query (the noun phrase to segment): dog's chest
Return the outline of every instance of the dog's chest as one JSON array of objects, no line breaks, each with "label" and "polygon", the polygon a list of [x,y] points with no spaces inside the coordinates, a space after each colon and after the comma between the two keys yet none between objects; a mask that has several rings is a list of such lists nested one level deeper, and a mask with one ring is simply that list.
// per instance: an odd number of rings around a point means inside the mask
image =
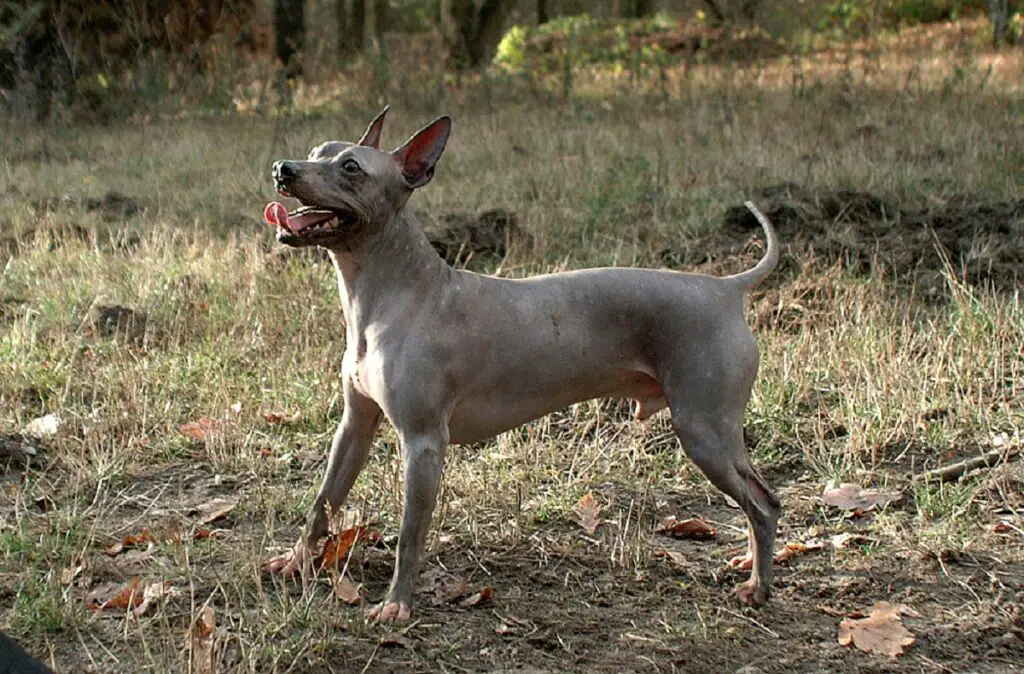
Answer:
[{"label": "dog's chest", "polygon": [[344,354],[342,373],[360,395],[370,398],[380,403],[385,389],[384,367],[385,363],[380,351],[371,346],[365,335],[358,335],[351,341]]}]

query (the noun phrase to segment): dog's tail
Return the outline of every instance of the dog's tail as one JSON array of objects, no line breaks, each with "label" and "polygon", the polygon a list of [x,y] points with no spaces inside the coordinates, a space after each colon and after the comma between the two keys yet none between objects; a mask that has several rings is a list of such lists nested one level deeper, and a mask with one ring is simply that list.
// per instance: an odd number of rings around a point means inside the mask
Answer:
[{"label": "dog's tail", "polygon": [[760,261],[752,268],[744,272],[727,277],[737,281],[749,290],[762,281],[778,264],[780,254],[779,250],[780,246],[777,233],[771,222],[767,219],[751,201],[747,201],[744,205],[754,216],[761,226],[766,236],[767,241],[766,252]]}]

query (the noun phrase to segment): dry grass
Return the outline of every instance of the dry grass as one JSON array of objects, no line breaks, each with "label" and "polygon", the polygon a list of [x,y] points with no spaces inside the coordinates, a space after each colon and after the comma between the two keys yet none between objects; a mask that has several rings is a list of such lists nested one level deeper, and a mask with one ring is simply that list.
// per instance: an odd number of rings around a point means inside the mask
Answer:
[{"label": "dry grass", "polygon": [[[513,614],[547,635],[546,642],[502,640],[487,611],[425,606],[413,650],[379,647],[379,630],[333,598],[322,580],[288,588],[259,577],[260,559],[293,539],[321,475],[323,453],[340,413],[339,366],[343,345],[333,272],[316,254],[281,255],[257,218],[270,191],[269,160],[298,155],[325,137],[356,138],[371,113],[366,108],[336,117],[185,119],[102,128],[4,129],[0,198],[0,436],[11,444],[31,420],[52,412],[62,419],[58,434],[35,443],[40,457],[28,472],[20,453],[0,486],[0,626],[67,671],[187,671],[192,661],[186,630],[201,604],[217,607],[216,671],[489,670],[526,663],[544,669],[733,669],[754,661],[764,668],[876,671],[888,662],[818,643],[834,643],[836,615],[898,594],[932,612],[914,627],[923,640],[903,658],[908,670],[1005,671],[1022,651],[1018,602],[1024,476],[1020,459],[951,484],[915,484],[910,474],[991,448],[993,439],[1020,448],[1024,362],[1021,294],[961,284],[954,259],[937,294],[925,297],[880,269],[867,278],[804,249],[792,251],[798,275],[753,298],[763,366],[748,416],[749,445],[786,502],[783,542],[857,531],[876,543],[780,570],[779,599],[762,615],[729,608],[720,560],[742,546],[741,520],[683,457],[663,415],[647,423],[633,422],[617,403],[587,402],[481,445],[451,449],[428,567],[453,566],[474,585],[495,585],[499,619]],[[534,239],[499,263],[470,263],[509,276],[594,265],[659,265],[664,250],[697,245],[727,209],[765,186],[794,180],[810,190],[846,188],[875,192],[908,207],[927,207],[957,194],[990,201],[1020,197],[1024,172],[1020,53],[999,55],[1000,69],[987,70],[990,55],[964,53],[959,61],[907,79],[902,60],[879,60],[870,76],[809,70],[795,97],[782,62],[748,69],[696,70],[667,93],[597,102],[589,93],[614,89],[595,75],[572,104],[510,103],[491,82],[491,104],[468,94],[445,103],[457,125],[437,178],[413,202],[424,219],[497,206],[514,211]],[[362,551],[357,568],[374,600],[385,588],[400,508],[399,451],[390,429],[380,436],[350,505],[385,533],[385,548]],[[167,543],[135,564],[105,557],[100,547],[140,528],[192,527],[195,505],[226,494],[241,497],[225,539]],[[91,612],[84,599],[92,584],[135,575],[169,581],[182,593],[142,619]],[[687,548],[693,567],[682,573],[651,557],[653,522],[686,510],[720,523],[717,548]],[[830,478],[902,489],[900,505],[857,522],[839,517],[813,500]],[[42,211],[32,202],[55,196],[98,197],[112,189],[136,199],[144,214],[127,218],[75,205]],[[604,504],[606,521],[594,539],[580,537],[571,508],[588,491]],[[989,649],[990,625],[1005,650],[986,654],[992,667],[941,647],[953,628]],[[120,305],[145,315],[145,323],[109,336],[93,319],[99,305]],[[397,144],[427,116],[408,106],[390,118],[385,142]],[[737,270],[758,255],[754,244],[741,259],[723,259],[712,250],[705,270]],[[188,439],[178,427],[203,417],[214,421],[204,440]],[[591,608],[564,615],[537,598]],[[715,653],[699,666],[680,641]],[[297,413],[294,425],[270,424],[265,413]],[[61,571],[83,562],[87,568],[75,582],[62,582]],[[776,631],[790,642],[763,641]]]}]

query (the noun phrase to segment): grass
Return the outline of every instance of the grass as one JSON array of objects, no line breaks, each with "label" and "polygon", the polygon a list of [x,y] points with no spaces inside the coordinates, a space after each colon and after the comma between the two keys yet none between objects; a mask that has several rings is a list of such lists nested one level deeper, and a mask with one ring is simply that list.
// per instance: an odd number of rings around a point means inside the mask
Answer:
[{"label": "grass", "polygon": [[[810,248],[794,246],[781,279],[754,295],[751,312],[762,352],[762,370],[747,414],[748,445],[786,505],[781,542],[858,532],[874,542],[799,559],[779,569],[775,602],[762,612],[743,612],[726,597],[736,579],[720,562],[743,545],[742,521],[679,451],[664,412],[649,423],[633,422],[617,403],[586,402],[477,446],[451,448],[427,566],[496,590],[493,609],[432,605],[429,592],[419,596],[422,623],[406,633],[413,646],[389,646],[357,610],[334,599],[323,579],[287,586],[259,577],[260,560],[294,539],[323,469],[323,454],[341,410],[339,372],[343,341],[333,270],[315,254],[281,254],[258,217],[271,192],[269,161],[302,154],[325,137],[356,138],[373,112],[358,106],[336,115],[163,119],[104,127],[4,128],[0,188],[0,436],[10,443],[33,419],[52,412],[62,419],[58,434],[40,441],[36,467],[9,466],[0,496],[0,626],[65,671],[198,671],[189,626],[204,603],[216,607],[216,671],[489,670],[523,664],[552,670],[674,669],[726,672],[752,662],[763,668],[877,671],[890,661],[834,646],[837,617],[884,598],[911,603],[926,616],[910,626],[921,639],[893,668],[1005,671],[1024,650],[1012,605],[1022,567],[1021,460],[947,484],[915,484],[909,475],[986,450],[1000,433],[1020,448],[1024,363],[1021,292],[965,285],[953,259],[931,295],[880,263],[868,276]],[[961,194],[981,202],[1020,199],[1024,169],[1020,54],[977,51],[953,64],[897,55],[842,73],[823,60],[806,66],[806,88],[792,89],[785,60],[743,68],[704,67],[670,86],[669,94],[596,99],[612,85],[599,73],[578,75],[572,102],[517,101],[491,83],[491,104],[457,91],[444,107],[455,116],[455,133],[434,181],[412,200],[424,220],[500,206],[514,212],[533,239],[499,261],[473,260],[479,270],[511,276],[596,265],[661,266],[664,251],[707,246],[726,210],[769,185],[793,181],[810,190],[857,189],[882,195],[907,208],[928,208]],[[400,507],[400,458],[389,428],[380,434],[349,506],[385,534],[383,546],[361,550],[352,564],[368,598],[377,599],[386,587]],[[239,497],[222,539],[168,538],[149,559],[104,556],[102,546],[144,528],[192,530],[195,506],[218,496]],[[178,593],[142,618],[87,609],[87,595],[96,584],[136,577],[169,581]],[[900,489],[901,502],[861,519],[845,518],[815,500],[830,479]],[[720,539],[711,544],[665,541],[650,534],[659,517],[693,513],[716,521]],[[121,305],[146,316],[140,331],[106,335],[92,319],[99,305]],[[81,208],[80,201],[112,190],[136,199],[144,213],[129,217]],[[581,536],[571,510],[587,491],[603,503],[605,522],[594,537]],[[412,104],[392,110],[384,141],[396,145],[430,116]],[[756,243],[733,256],[706,249],[705,272],[737,271],[759,255]],[[651,556],[652,548],[676,546],[693,562],[683,570]],[[46,212],[32,202],[65,194],[80,202]],[[209,418],[203,439],[188,438],[179,427]],[[293,424],[270,423],[268,413],[300,414]],[[70,582],[61,573],[80,565],[86,568]]]}]

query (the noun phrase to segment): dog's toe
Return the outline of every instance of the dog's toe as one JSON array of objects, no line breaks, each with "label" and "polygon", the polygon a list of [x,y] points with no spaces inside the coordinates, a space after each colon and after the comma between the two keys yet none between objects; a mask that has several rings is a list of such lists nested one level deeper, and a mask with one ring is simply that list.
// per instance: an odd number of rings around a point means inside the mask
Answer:
[{"label": "dog's toe", "polygon": [[411,612],[408,604],[404,602],[396,602],[388,601],[377,605],[369,611],[369,618],[381,622],[396,622],[407,621],[410,617]]},{"label": "dog's toe", "polygon": [[735,596],[746,605],[753,606],[759,606],[764,604],[768,597],[768,591],[762,584],[752,579],[738,585],[734,591]]}]

